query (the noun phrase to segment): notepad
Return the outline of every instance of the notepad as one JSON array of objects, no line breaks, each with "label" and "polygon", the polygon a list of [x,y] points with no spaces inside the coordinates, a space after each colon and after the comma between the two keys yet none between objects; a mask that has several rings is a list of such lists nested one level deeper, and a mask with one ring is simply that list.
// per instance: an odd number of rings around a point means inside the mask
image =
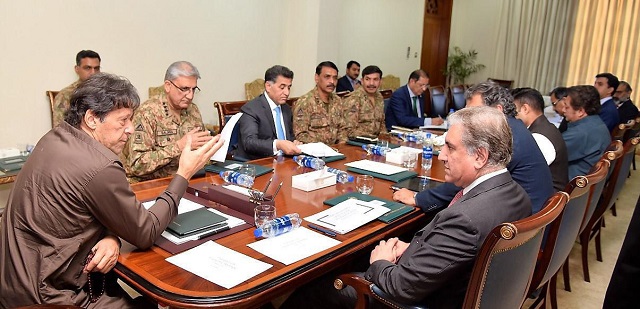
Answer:
[{"label": "notepad", "polygon": [[180,237],[185,237],[208,229],[215,228],[215,226],[225,221],[227,219],[220,215],[210,211],[209,211],[204,207],[178,215],[167,227],[167,231]]}]

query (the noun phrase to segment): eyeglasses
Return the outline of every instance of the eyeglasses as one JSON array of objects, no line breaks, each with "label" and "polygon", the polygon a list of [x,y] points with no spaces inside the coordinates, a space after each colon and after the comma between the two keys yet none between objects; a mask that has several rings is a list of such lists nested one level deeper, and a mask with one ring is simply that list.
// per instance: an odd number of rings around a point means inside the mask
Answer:
[{"label": "eyeglasses", "polygon": [[192,88],[188,87],[180,87],[178,86],[170,80],[168,80],[171,84],[183,93],[186,94],[190,91],[191,91],[195,94],[199,92],[201,90],[197,86]]},{"label": "eyeglasses", "polygon": [[566,99],[564,97],[562,98],[555,100],[557,101],[552,102],[553,107],[554,106],[560,101]]}]

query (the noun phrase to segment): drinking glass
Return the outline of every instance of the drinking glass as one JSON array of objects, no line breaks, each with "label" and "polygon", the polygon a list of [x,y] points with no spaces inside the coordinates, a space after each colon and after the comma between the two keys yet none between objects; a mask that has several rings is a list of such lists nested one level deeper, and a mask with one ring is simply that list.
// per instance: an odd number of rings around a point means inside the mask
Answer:
[{"label": "drinking glass", "polygon": [[389,148],[389,144],[388,140],[383,140],[379,139],[376,144],[377,146],[381,146],[380,147],[388,150]]},{"label": "drinking glass", "polygon": [[263,204],[265,205],[257,205],[254,210],[254,214],[255,226],[258,228],[262,226],[265,223],[276,218],[276,207],[273,205]]},{"label": "drinking glass", "polygon": [[249,164],[243,164],[237,171],[242,174],[255,178],[256,174],[255,167]]},{"label": "drinking glass", "polygon": [[406,168],[413,169],[416,167],[418,154],[415,152],[406,151],[404,152],[403,153],[403,161],[402,166]]},{"label": "drinking glass", "polygon": [[358,175],[356,179],[356,188],[360,193],[368,195],[372,192],[374,184],[374,180],[373,176],[367,175]]}]

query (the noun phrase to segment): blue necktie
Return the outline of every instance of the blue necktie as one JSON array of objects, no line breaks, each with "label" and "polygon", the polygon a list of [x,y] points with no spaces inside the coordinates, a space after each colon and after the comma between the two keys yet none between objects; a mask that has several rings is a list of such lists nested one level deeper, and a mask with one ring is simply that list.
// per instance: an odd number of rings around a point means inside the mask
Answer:
[{"label": "blue necktie", "polygon": [[277,139],[282,140],[286,139],[282,123],[281,118],[281,108],[282,107],[278,106],[275,108],[276,116],[276,125]]}]

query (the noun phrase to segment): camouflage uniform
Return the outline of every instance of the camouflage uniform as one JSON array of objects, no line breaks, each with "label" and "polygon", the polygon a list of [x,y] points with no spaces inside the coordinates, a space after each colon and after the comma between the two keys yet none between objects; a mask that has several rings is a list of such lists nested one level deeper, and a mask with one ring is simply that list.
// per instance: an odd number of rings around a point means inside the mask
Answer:
[{"label": "camouflage uniform", "polygon": [[80,80],[79,80],[64,88],[55,96],[52,114],[53,119],[52,122],[52,126],[54,127],[64,121],[64,116],[65,112],[69,109],[71,96],[80,83]]},{"label": "camouflage uniform", "polygon": [[344,121],[343,117],[344,111],[341,99],[334,93],[329,94],[329,103],[322,102],[319,96],[317,86],[313,90],[302,96],[295,102],[293,112],[294,120],[293,124],[296,140],[306,143],[317,142],[322,142],[329,145],[346,141],[347,137],[347,132],[344,128]]},{"label": "camouflage uniform", "polygon": [[373,103],[369,98],[363,87],[360,87],[343,98],[345,110],[346,127],[349,137],[362,136],[362,135],[377,136],[382,132],[386,131],[384,109],[384,101],[382,96],[379,91],[375,91]]},{"label": "camouflage uniform", "polygon": [[176,142],[193,129],[197,127],[204,129],[204,125],[197,105],[193,103],[186,109],[181,111],[179,120],[172,114],[166,96],[162,96],[150,99],[145,102],[136,110],[133,118],[134,132],[128,141],[123,151],[125,170],[131,182],[141,181],[170,176],[176,172],[179,164],[179,159],[181,152]]}]

